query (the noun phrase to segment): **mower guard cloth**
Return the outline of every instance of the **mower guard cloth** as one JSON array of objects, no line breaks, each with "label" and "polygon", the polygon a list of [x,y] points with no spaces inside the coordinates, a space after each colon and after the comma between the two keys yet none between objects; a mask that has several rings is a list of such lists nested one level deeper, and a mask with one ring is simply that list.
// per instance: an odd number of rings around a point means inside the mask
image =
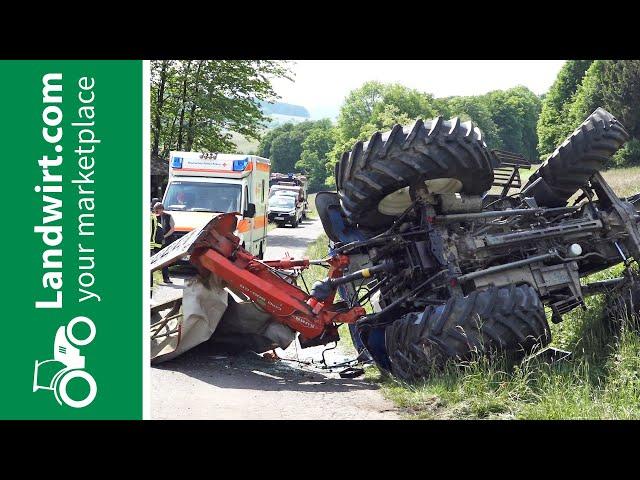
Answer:
[{"label": "mower guard cloth", "polygon": [[216,329],[227,307],[228,301],[228,292],[224,289],[223,283],[212,274],[204,283],[197,277],[185,282],[181,309],[181,314],[168,321],[159,334],[152,335],[151,342],[151,363],[160,363],[174,358],[202,343],[208,341]]},{"label": "mower guard cloth", "polygon": [[219,278],[212,273],[205,282],[196,277],[186,282],[180,310],[172,309],[173,302],[158,315],[158,320],[163,317],[177,315],[163,326],[158,335],[152,326],[151,345],[151,362],[155,364],[170,360],[206,341],[232,351],[242,351],[249,350],[260,353],[279,348],[285,349],[295,340],[296,332],[287,326],[273,320],[271,315],[261,310],[252,302],[230,291]]}]

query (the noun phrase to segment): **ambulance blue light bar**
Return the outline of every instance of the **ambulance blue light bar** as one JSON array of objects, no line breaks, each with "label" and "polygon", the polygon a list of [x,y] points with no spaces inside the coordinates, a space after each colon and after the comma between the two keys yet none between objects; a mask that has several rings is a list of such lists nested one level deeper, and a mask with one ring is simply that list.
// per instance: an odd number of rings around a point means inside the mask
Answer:
[{"label": "ambulance blue light bar", "polygon": [[171,163],[172,168],[177,169],[181,169],[183,165],[183,158],[181,157],[173,157],[172,160],[172,165]]},{"label": "ambulance blue light bar", "polygon": [[238,160],[234,160],[233,163],[233,168],[232,166],[233,171],[244,171],[249,162],[248,157],[244,159]]}]

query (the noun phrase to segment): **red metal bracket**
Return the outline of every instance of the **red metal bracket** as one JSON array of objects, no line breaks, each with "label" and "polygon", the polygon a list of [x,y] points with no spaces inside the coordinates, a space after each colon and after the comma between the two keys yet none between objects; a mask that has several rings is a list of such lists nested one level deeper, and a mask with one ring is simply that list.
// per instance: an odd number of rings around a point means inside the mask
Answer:
[{"label": "red metal bracket", "polygon": [[[191,261],[202,273],[211,272],[225,280],[230,286],[242,292],[276,320],[287,325],[298,332],[306,339],[313,339],[326,332],[336,334],[335,323],[353,323],[367,312],[360,306],[347,310],[341,309],[333,303],[335,298],[335,289],[323,303],[312,297],[296,286],[291,284],[275,273],[272,269],[304,269],[309,267],[309,258],[298,260],[288,257],[281,260],[261,261],[240,246],[240,239],[233,234],[237,221],[234,214],[224,214],[219,216],[210,224],[208,232],[196,245],[191,256]],[[338,255],[329,259],[329,278],[340,278],[349,262],[348,256]]]}]

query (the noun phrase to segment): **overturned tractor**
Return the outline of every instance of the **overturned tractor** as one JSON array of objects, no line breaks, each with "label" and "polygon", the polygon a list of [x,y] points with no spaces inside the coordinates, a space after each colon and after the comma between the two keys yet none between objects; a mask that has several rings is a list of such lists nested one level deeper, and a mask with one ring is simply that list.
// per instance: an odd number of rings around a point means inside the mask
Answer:
[{"label": "overturned tractor", "polygon": [[[221,216],[190,237],[175,255],[190,254],[203,279],[212,273],[259,306],[272,321],[302,334],[301,346],[335,342],[338,323],[350,323],[354,342],[363,355],[369,354],[379,367],[407,380],[423,376],[451,359],[464,360],[498,351],[520,359],[549,344],[551,337],[544,306],[548,306],[552,322],[560,322],[564,314],[583,305],[585,296],[606,291],[638,292],[637,262],[640,257],[640,195],[620,199],[598,172],[630,136],[610,113],[598,108],[534,173],[525,185],[521,185],[520,169],[532,167],[525,159],[512,153],[487,149],[479,129],[458,119],[419,121],[407,128],[397,125],[389,133],[375,133],[367,143],[359,142],[335,165],[337,192],[318,193],[315,204],[330,242],[329,258],[316,261],[307,260],[263,262],[244,251],[232,234],[234,216]],[[311,263],[327,263],[329,276],[306,293],[294,285],[292,279]],[[581,278],[621,263],[625,266],[621,277],[602,282],[581,284]],[[151,262],[157,267],[171,260],[169,255]],[[370,302],[374,313],[366,313],[363,307]],[[343,300],[335,302],[337,291]]]}]

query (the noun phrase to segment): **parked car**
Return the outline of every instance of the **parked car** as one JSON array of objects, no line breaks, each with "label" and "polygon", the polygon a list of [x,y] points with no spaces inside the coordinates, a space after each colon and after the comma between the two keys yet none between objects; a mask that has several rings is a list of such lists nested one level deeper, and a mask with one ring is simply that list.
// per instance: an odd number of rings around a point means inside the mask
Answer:
[{"label": "parked car", "polygon": [[270,196],[276,193],[283,191],[290,190],[298,193],[300,202],[304,203],[303,214],[303,219],[306,219],[306,214],[308,210],[308,195],[307,197],[308,180],[306,176],[299,174],[291,174],[271,173],[269,184],[270,188],[269,192]]},{"label": "parked car", "polygon": [[269,198],[268,220],[275,222],[279,227],[289,223],[295,228],[298,226],[302,219],[304,207],[302,203],[298,202],[296,197],[291,195],[274,195]]}]

